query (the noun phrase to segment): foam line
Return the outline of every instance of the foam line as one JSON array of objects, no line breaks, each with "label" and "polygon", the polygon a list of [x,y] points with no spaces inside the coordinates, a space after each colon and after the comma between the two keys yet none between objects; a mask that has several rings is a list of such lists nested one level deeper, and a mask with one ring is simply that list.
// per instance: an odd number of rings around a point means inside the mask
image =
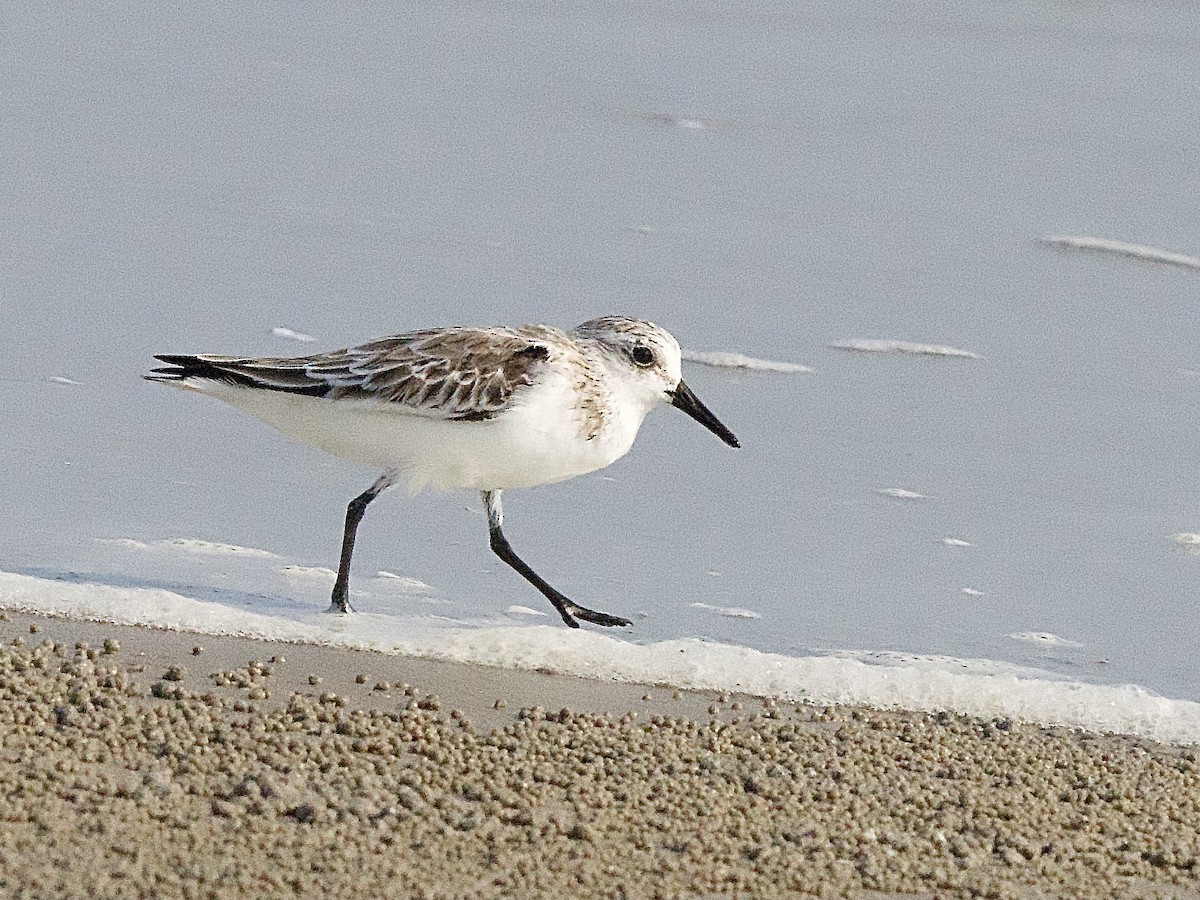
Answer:
[{"label": "foam line", "polygon": [[1200,269],[1200,257],[1163,250],[1155,247],[1087,236],[1057,235],[1042,237],[1041,242],[1054,247],[1117,254],[1142,260],[1195,269]]},{"label": "foam line", "polygon": [[832,349],[865,353],[889,353],[943,357],[977,359],[978,355],[972,352],[944,345],[927,344],[887,339],[854,339],[834,342],[826,345]]},{"label": "foam line", "polygon": [[947,710],[983,717],[1002,717],[1110,732],[1131,733],[1164,742],[1200,744],[1200,703],[1156,696],[1135,685],[1097,685],[1071,681],[1037,670],[993,661],[862,653],[799,657],[766,653],[744,647],[685,638],[641,644],[595,632],[543,625],[473,627],[431,616],[364,614],[338,616],[281,605],[253,612],[160,589],[67,582],[0,571],[0,608],[213,634],[239,635],[283,641],[343,646],[519,669],[547,669],[583,677],[745,693],[821,703],[853,703],[931,711]]},{"label": "foam line", "polygon": [[713,367],[730,368],[738,368],[750,370],[783,373],[810,373],[812,369],[803,365],[792,363],[761,359],[733,352],[715,351],[700,351],[682,350],[681,355],[684,360]]}]

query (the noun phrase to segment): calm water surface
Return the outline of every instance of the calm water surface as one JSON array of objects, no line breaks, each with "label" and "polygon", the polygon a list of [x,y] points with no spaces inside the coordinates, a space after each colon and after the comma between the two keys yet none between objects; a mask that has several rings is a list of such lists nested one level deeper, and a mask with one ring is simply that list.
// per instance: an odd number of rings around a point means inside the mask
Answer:
[{"label": "calm water surface", "polygon": [[[588,606],[640,617],[633,639],[699,636],[792,654],[848,649],[990,658],[1200,700],[1199,562],[1170,537],[1200,530],[1198,271],[1044,247],[1047,233],[1092,235],[1196,253],[1199,10],[1193,4],[973,3],[912,8],[864,3],[446,4],[311,7],[16,4],[0,30],[0,500],[0,569],[242,598],[293,596],[318,608],[328,586],[279,566],[334,566],[345,504],[375,476],[288,441],[225,406],[140,382],[154,352],[302,353],[432,324],[540,321],[565,327],[610,311],[656,319],[693,350],[730,350],[812,366],[804,376],[690,367],[687,380],[744,442],[736,453],[671,409],[651,417],[631,455],[601,474],[506,497],[507,531],[516,548],[550,581]],[[430,584],[426,594],[362,597],[357,605],[484,621],[543,600],[489,553],[477,497],[397,494],[373,506],[359,538],[357,573],[386,570]],[[944,344],[974,352],[976,359],[849,353],[826,345],[866,337]],[[269,550],[282,560],[177,553],[108,543],[193,538]],[[279,326],[317,337],[305,344],[271,334]],[[892,487],[924,495],[901,500],[879,493]]]}]

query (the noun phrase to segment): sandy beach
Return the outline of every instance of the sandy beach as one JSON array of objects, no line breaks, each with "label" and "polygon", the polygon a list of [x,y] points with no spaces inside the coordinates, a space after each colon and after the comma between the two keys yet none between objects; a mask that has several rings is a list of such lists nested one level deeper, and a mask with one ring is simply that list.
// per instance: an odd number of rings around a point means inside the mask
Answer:
[{"label": "sandy beach", "polygon": [[1194,749],[1011,722],[870,709],[814,706],[460,665],[364,652],[54,619],[9,612],[0,621],[0,790],[5,798],[0,829],[0,894],[24,898],[119,897],[257,898],[652,897],[924,896],[929,897],[1200,897],[1200,769]]}]

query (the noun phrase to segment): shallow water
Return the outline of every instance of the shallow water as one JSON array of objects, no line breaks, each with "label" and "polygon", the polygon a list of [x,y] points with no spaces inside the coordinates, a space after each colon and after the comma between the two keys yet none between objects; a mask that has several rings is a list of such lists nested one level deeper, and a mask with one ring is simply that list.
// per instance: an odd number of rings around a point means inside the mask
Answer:
[{"label": "shallow water", "polygon": [[[504,497],[511,542],[551,582],[586,605],[635,618],[634,642],[698,638],[795,656],[847,651],[992,660],[1096,683],[1135,683],[1172,697],[1200,700],[1196,595],[1200,558],[1171,536],[1200,531],[1194,467],[1198,373],[1195,270],[1120,253],[1046,245],[1048,235],[1090,237],[1194,256],[1200,248],[1194,205],[1194,57],[1200,14],[1193,6],[978,4],[913,12],[855,3],[805,9],[788,4],[330,6],[285,19],[263,7],[19,6],[0,29],[0,313],[5,321],[0,362],[0,570],[135,588],[162,587],[215,605],[304,617],[323,608],[336,553],[345,506],[375,475],[289,442],[223,405],[140,382],[154,352],[306,353],[429,324],[541,321],[566,327],[608,311],[654,318],[693,352],[729,352],[813,368],[800,374],[688,365],[687,381],[744,443],[736,453],[670,409],[651,417],[629,457],[591,477]],[[357,607],[374,616],[480,624],[541,622],[542,599],[487,551],[485,519],[474,495],[393,495],[371,507],[356,552]],[[954,348],[977,358],[892,352],[868,340]],[[180,539],[259,549],[276,557],[200,551]],[[380,587],[379,569],[428,584]]]}]

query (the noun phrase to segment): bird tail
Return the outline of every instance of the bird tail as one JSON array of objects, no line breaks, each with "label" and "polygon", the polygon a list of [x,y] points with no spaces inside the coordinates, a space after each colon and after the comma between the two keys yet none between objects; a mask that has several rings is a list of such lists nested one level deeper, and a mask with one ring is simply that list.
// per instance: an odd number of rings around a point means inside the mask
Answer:
[{"label": "bird tail", "polygon": [[198,380],[213,381],[250,386],[253,382],[248,377],[222,367],[218,359],[197,355],[156,354],[154,358],[168,365],[155,368],[149,373],[143,376],[146,380],[192,390],[201,390],[194,382]]},{"label": "bird tail", "polygon": [[309,378],[304,367],[296,365],[282,366],[275,360],[258,360],[212,355],[185,355],[163,354],[154,357],[168,365],[156,368],[144,376],[147,380],[193,390],[204,391],[203,382],[216,382],[227,385],[323,397],[330,389],[329,383]]}]

